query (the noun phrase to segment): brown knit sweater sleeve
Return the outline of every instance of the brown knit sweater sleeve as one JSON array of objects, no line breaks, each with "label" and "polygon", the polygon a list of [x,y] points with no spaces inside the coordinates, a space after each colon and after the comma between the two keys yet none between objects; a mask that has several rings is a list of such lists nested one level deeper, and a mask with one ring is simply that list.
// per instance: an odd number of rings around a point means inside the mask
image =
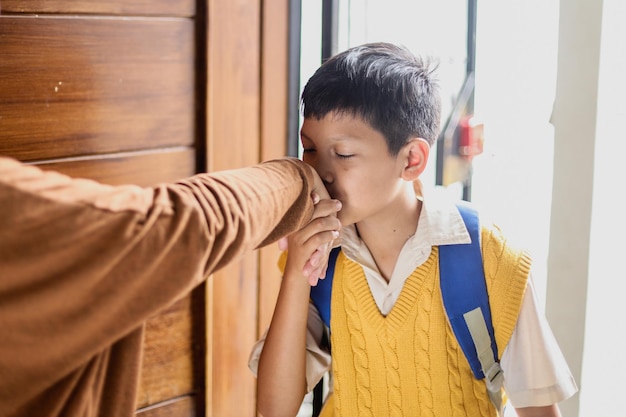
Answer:
[{"label": "brown knit sweater sleeve", "polygon": [[75,179],[23,165],[11,159],[0,157],[0,404],[17,401],[47,387],[139,326],[143,321],[188,292],[211,273],[243,253],[275,240],[308,222],[313,210],[310,197],[313,181],[311,170],[298,160],[286,158],[243,169],[198,175],[175,183],[146,188],[134,186],[106,186],[92,181]]}]

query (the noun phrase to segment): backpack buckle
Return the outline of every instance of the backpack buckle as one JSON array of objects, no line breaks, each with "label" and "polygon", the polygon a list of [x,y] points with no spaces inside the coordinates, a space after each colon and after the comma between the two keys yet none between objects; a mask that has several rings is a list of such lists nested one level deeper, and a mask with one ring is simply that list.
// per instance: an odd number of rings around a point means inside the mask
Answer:
[{"label": "backpack buckle", "polygon": [[503,385],[504,381],[504,375],[503,371],[498,362],[494,362],[485,372],[485,377],[488,390],[492,392],[499,392]]}]

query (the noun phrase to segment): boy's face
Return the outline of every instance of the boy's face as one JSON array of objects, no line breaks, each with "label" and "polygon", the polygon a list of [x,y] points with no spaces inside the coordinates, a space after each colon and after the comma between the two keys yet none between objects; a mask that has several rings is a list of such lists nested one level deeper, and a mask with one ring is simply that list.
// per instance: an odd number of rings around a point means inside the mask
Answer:
[{"label": "boy's face", "polygon": [[360,118],[345,114],[330,113],[322,119],[308,118],[304,120],[301,132],[301,139],[304,151],[303,160],[315,168],[328,189],[330,196],[342,202],[342,210],[337,214],[344,226],[368,220],[384,220],[394,213],[395,202],[399,201],[405,181],[401,178],[405,163],[402,157],[394,157],[389,154],[384,136]]}]

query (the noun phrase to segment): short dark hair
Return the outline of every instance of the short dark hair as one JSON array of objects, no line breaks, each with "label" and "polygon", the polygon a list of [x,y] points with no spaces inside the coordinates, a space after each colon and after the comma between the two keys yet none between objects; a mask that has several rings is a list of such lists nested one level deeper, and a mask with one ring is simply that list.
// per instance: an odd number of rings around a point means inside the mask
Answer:
[{"label": "short dark hair", "polygon": [[319,119],[332,112],[347,113],[361,118],[383,134],[386,139],[390,154],[395,156],[411,137],[425,138],[431,146],[436,140],[440,130],[441,102],[438,82],[434,75],[435,66],[431,69],[432,61],[416,56],[405,47],[387,43],[370,43],[351,48],[332,57],[320,66],[307,83],[301,96],[301,110],[305,118],[313,117]]}]

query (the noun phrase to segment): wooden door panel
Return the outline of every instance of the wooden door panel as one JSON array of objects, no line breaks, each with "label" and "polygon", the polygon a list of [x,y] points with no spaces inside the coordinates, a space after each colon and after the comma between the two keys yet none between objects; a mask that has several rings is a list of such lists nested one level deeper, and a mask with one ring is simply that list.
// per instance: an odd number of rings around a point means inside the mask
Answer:
[{"label": "wooden door panel", "polygon": [[[225,1],[211,2],[207,22],[209,46],[207,54],[208,73],[207,86],[207,147],[210,151],[207,155],[207,166],[212,170],[238,168],[259,162],[260,148],[260,47],[259,36],[260,30],[261,0],[239,2]],[[210,326],[208,331],[209,349],[207,416],[253,416],[256,410],[255,379],[247,365],[250,350],[257,338],[258,298],[258,252],[246,254],[213,275],[208,284],[207,305]]]},{"label": "wooden door panel", "polygon": [[[196,172],[198,136],[203,129],[204,115],[198,120],[198,109],[204,109],[203,94],[198,95],[198,85],[205,77],[196,56],[197,38],[196,0],[0,0],[0,153],[75,177],[89,178],[108,184],[133,184],[147,186],[191,176]],[[205,415],[205,377],[206,356],[205,290],[202,286],[147,321],[140,386],[137,397],[137,415],[144,417],[200,417]]]},{"label": "wooden door panel", "polygon": [[104,157],[70,160],[62,160],[55,162],[36,164],[44,170],[54,170],[76,178],[87,178],[113,185],[128,184],[136,184],[142,186],[149,186],[162,182],[171,181],[194,175],[195,159],[195,152],[193,148],[182,148],[173,150],[138,153],[115,154]]},{"label": "wooden door panel", "polygon": [[[135,184],[147,186],[192,175],[196,168],[214,170],[240,167],[284,154],[286,115],[286,21],[288,1],[232,0],[0,0],[0,153],[50,169],[111,184]],[[147,322],[144,366],[138,398],[138,417],[193,417],[230,415],[255,416],[255,381],[247,366],[248,351],[271,316],[279,281],[275,264],[277,252],[274,246],[258,253],[249,254],[215,274],[209,282]]]},{"label": "wooden door panel", "polygon": [[0,16],[0,89],[2,96],[0,103],[0,153],[26,161],[62,157],[194,144],[195,122],[194,77],[194,25],[191,19],[95,18],[44,17],[34,18]]},{"label": "wooden door panel", "polygon": [[[288,48],[289,18],[289,0],[276,0],[269,2],[263,2],[262,21],[263,33],[262,37],[261,102],[261,161],[287,156],[288,119],[288,99],[289,95],[288,86],[289,75],[288,70],[289,66],[287,52]],[[262,334],[270,324],[281,283],[281,276],[277,263],[280,253],[277,245],[271,245],[259,250],[259,302],[258,335]]]},{"label": "wooden door panel", "polygon": [[140,386],[137,398],[137,407],[141,408],[160,403],[169,399],[194,394],[194,375],[193,332],[192,305],[190,297],[185,297],[146,322],[145,343]]},{"label": "wooden door panel", "polygon": [[194,417],[202,415],[204,414],[200,412],[196,413],[196,407],[195,398],[191,395],[173,399],[157,406],[143,408],[138,410],[135,415],[138,417]]},{"label": "wooden door panel", "polygon": [[78,14],[123,15],[156,15],[179,16],[193,16],[195,12],[195,0],[110,0],[106,1],[96,0],[2,0],[0,4],[3,13],[53,13]]}]

